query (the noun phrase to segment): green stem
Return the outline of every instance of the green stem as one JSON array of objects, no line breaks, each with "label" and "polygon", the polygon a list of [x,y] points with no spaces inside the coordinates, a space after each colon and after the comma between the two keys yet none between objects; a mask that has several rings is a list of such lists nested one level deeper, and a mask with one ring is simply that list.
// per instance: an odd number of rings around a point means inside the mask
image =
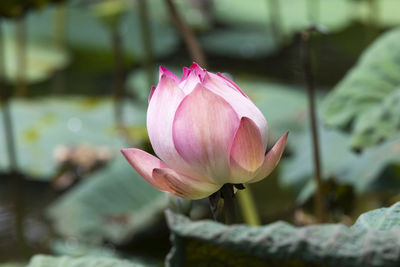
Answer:
[{"label": "green stem", "polygon": [[220,189],[221,191],[221,195],[224,200],[224,208],[223,208],[225,219],[225,224],[230,225],[234,223],[236,215],[235,210],[235,204],[234,200],[235,198],[233,186],[232,184],[226,184]]},{"label": "green stem", "polygon": [[122,43],[122,37],[119,31],[118,27],[111,27],[111,37],[113,50],[114,62],[114,108],[116,125],[119,127],[123,127],[124,123],[123,118],[123,107],[122,103],[125,96],[125,90],[123,78],[124,74],[123,60]]},{"label": "green stem", "polygon": [[59,3],[56,8],[54,16],[54,45],[59,48],[64,48],[65,44],[66,26],[66,10],[64,4],[65,3]]},{"label": "green stem", "polygon": [[200,65],[205,68],[207,67],[206,60],[204,53],[196,39],[194,34],[184,21],[177,10],[172,0],[165,0],[172,18],[182,37],[191,56],[193,60],[197,62]]},{"label": "green stem", "polygon": [[259,216],[257,210],[254,199],[253,198],[251,190],[249,187],[245,187],[247,188],[243,190],[239,190],[236,194],[237,196],[240,209],[245,221],[248,225],[252,225],[257,226],[261,224],[261,221]]},{"label": "green stem", "polygon": [[[54,40],[54,46],[61,50],[65,48],[66,23],[66,11],[64,3],[59,3],[56,8],[54,16],[54,31],[53,36]],[[53,92],[57,94],[62,94],[65,90],[65,73],[63,70],[59,70],[54,74],[53,81]]]},{"label": "green stem", "polygon": [[367,0],[368,2],[369,15],[367,25],[367,43],[370,43],[379,33],[378,27],[379,19],[379,2],[376,0]]},{"label": "green stem", "polygon": [[139,0],[138,2],[139,10],[139,14],[141,29],[142,41],[142,45],[145,51],[144,64],[146,69],[147,75],[148,86],[149,90],[154,83],[154,79],[153,56],[153,51],[151,33],[149,16],[148,15],[147,0]]},{"label": "green stem", "polygon": [[376,27],[378,23],[379,17],[379,4],[377,0],[368,0],[369,18],[369,23],[374,26]]},{"label": "green stem", "polygon": [[318,131],[316,115],[315,93],[314,84],[311,65],[310,52],[310,46],[309,42],[310,36],[310,32],[314,31],[314,28],[311,28],[304,31],[302,35],[302,46],[303,66],[305,78],[307,85],[308,98],[309,102],[309,114],[311,121],[312,142],[313,146],[314,171],[314,175],[316,186],[316,192],[314,200],[315,210],[316,215],[319,222],[325,222],[325,217],[324,198],[323,194],[321,173],[320,152],[319,146]]}]

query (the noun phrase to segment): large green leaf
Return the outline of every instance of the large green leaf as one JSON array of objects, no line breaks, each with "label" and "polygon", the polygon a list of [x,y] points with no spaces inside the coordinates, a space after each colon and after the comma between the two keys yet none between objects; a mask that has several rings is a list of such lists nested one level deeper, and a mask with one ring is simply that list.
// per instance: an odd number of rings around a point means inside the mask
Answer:
[{"label": "large green leaf", "polygon": [[[314,170],[312,144],[312,139],[309,127],[301,133],[296,133],[290,136],[291,140],[292,148],[294,152],[291,158],[283,160],[280,165],[282,172],[280,178],[281,185],[299,188],[298,202],[303,203],[312,195],[315,189],[314,184]],[[327,180],[333,178],[337,181],[348,184],[353,185],[360,182],[361,177],[354,177],[345,181],[340,179],[343,169],[347,168],[349,161],[354,160],[359,157],[355,153],[350,150],[348,146],[350,139],[348,135],[337,131],[327,129],[319,123],[319,138],[322,173],[323,179]]]},{"label": "large green leaf", "polygon": [[[70,60],[69,54],[64,50],[49,43],[30,41],[26,42],[26,68],[24,76],[27,83],[33,83],[42,81],[49,78],[53,73],[66,67]],[[15,39],[11,34],[7,34],[4,41],[5,45],[4,49],[5,57],[5,71],[6,79],[10,82],[15,82],[18,76],[18,65],[17,48],[18,46]]]},{"label": "large green leaf", "polygon": [[260,227],[254,227],[243,225],[226,226],[212,221],[201,221],[193,222],[184,216],[175,214],[169,211],[166,213],[169,226],[172,232],[172,241],[174,246],[167,258],[167,265],[172,266],[220,266],[350,266],[354,267],[383,266],[387,267],[400,265],[400,259],[397,253],[400,249],[400,241],[398,237],[400,233],[400,202],[391,207],[375,210],[362,215],[351,228],[342,224],[333,224],[296,227],[284,222],[278,222]]},{"label": "large green leaf", "polygon": [[88,257],[74,258],[65,256],[59,257],[50,256],[42,255],[37,255],[33,257],[27,267],[52,267],[56,266],[61,267],[84,267],[88,266],[105,267],[132,267],[143,266],[145,265],[135,263],[130,261],[117,259],[102,257]]},{"label": "large green leaf", "polygon": [[[374,147],[368,148],[361,154],[357,154],[349,149],[351,139],[349,135],[324,127],[319,122],[319,135],[322,170],[322,176],[325,180],[332,179],[341,184],[352,185],[359,194],[370,189],[374,182],[378,179],[385,179],[388,177],[382,177],[383,171],[389,166],[395,164],[399,164],[399,148],[400,140],[398,136]],[[282,160],[281,167],[282,171],[280,181],[282,185],[287,186],[300,188],[298,197],[298,201],[302,203],[308,199],[313,193],[315,189],[313,178],[314,169],[313,165],[312,140],[310,131],[308,130],[291,135],[291,147],[294,153],[290,158]]]},{"label": "large green leaf", "polygon": [[162,210],[167,206],[167,200],[163,193],[155,189],[136,173],[121,154],[118,158],[103,170],[98,171],[90,177],[88,177],[77,187],[70,191],[50,207],[48,211],[49,216],[53,222],[57,232],[64,237],[73,238],[88,244],[99,244],[106,240],[120,244],[131,239],[140,231],[154,227],[162,220]]},{"label": "large green leaf", "polygon": [[363,192],[368,189],[380,189],[375,186],[375,188],[370,188],[378,178],[382,187],[385,181],[391,189],[398,189],[400,186],[398,178],[393,181],[390,181],[390,173],[384,173],[387,167],[394,166],[400,166],[400,135],[397,135],[396,137],[371,148],[367,148],[360,156],[351,158],[344,167],[340,169],[337,176],[339,181],[352,184],[358,192]]},{"label": "large green leaf", "polygon": [[[62,98],[45,98],[33,100],[20,99],[11,101],[11,116],[14,126],[15,137],[18,165],[22,172],[38,178],[47,179],[54,175],[57,169],[56,162],[53,155],[58,145],[75,146],[89,144],[95,146],[107,147],[115,155],[119,155],[119,149],[126,147],[126,141],[122,138],[115,125],[113,101],[105,98],[64,97]],[[126,104],[124,109],[125,124],[132,128],[144,128],[145,120],[145,106]],[[5,142],[4,131],[0,131],[0,169],[7,171],[9,167]],[[136,141],[140,143],[140,139],[147,138],[141,134],[136,137]]]},{"label": "large green leaf", "polygon": [[324,103],[323,121],[330,126],[345,128],[349,125],[352,133],[352,137],[351,146],[361,148],[376,144],[385,139],[392,137],[399,132],[400,120],[398,115],[400,110],[400,48],[398,44],[400,41],[400,27],[387,33],[380,38],[368,49],[364,53],[357,64],[336,87],[327,97]]},{"label": "large green leaf", "polygon": [[[399,188],[400,184],[390,173],[384,172],[388,167],[400,165],[400,136],[398,135],[392,139],[370,148],[365,149],[362,154],[357,154],[349,149],[350,139],[349,135],[325,127],[320,124],[319,131],[320,150],[322,170],[322,177],[324,180],[333,179],[336,183],[353,186],[357,193],[363,193],[367,191]],[[309,199],[315,191],[313,157],[310,131],[307,130],[298,134],[291,135],[291,147],[294,153],[291,157],[282,160],[280,164],[281,168],[280,182],[283,186],[287,186],[298,189],[298,194],[297,201],[302,204]],[[379,187],[374,183],[379,180]]]}]

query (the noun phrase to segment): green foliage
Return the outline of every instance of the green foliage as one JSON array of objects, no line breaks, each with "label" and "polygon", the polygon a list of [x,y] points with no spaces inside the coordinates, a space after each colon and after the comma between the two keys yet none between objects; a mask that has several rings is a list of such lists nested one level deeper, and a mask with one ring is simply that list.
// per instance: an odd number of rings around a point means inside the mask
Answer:
[{"label": "green foliage", "polygon": [[394,29],[378,39],[370,48],[365,51],[358,63],[346,76],[327,97],[324,103],[324,107],[323,118],[324,122],[330,126],[343,128],[350,126],[350,130],[352,134],[351,147],[362,148],[369,146],[374,145],[399,133],[400,119],[398,115],[400,111],[400,49],[398,45],[400,41],[400,29]]},{"label": "green foliage", "polygon": [[133,267],[142,266],[144,265],[134,263],[129,261],[109,258],[95,257],[87,257],[75,258],[63,256],[61,257],[57,257],[41,255],[35,255],[31,260],[28,267],[52,267],[56,266],[63,267],[82,267],[86,266],[107,267]]},{"label": "green foliage", "polygon": [[[311,197],[315,190],[314,183],[314,167],[313,162],[312,139],[309,127],[306,130],[296,135],[291,135],[291,142],[294,155],[291,157],[282,161],[280,165],[282,171],[280,181],[282,185],[299,188],[299,192],[297,201],[302,204]],[[349,142],[349,135],[327,129],[319,124],[319,137],[322,173],[323,179],[336,178],[341,177],[343,169],[348,167],[348,162],[357,159],[356,154],[349,150],[348,146]],[[353,184],[362,182],[362,177],[356,177],[346,180],[346,184]]]},{"label": "green foliage", "polygon": [[[400,166],[400,135],[399,135],[374,147],[365,149],[361,155],[357,157],[354,157],[348,161],[346,165],[342,168],[338,174],[338,180],[344,183],[352,184],[358,192],[363,192],[368,189],[372,190],[374,189],[385,188],[385,181],[386,183],[386,188],[397,190],[400,186],[398,178],[391,181],[392,176],[396,176],[388,172],[384,173],[387,167],[391,167]],[[378,178],[380,178],[380,186],[375,185],[375,188],[370,188]]]},{"label": "green foliage", "polygon": [[[25,81],[28,83],[35,83],[40,82],[49,78],[54,74],[54,72],[65,68],[71,60],[68,52],[50,43],[47,43],[35,41],[28,41],[26,44],[26,48],[25,52],[26,58]],[[4,41],[5,65],[5,74],[7,81],[13,83],[17,80],[18,72],[17,45],[15,37],[8,33]]]},{"label": "green foliage", "polygon": [[[319,131],[320,151],[322,167],[322,178],[326,181],[332,178],[337,184],[351,185],[356,191],[356,193],[363,193],[367,191],[398,188],[400,184],[391,178],[389,173],[383,173],[388,167],[400,165],[400,136],[398,135],[394,138],[373,147],[365,149],[362,154],[357,154],[349,149],[351,139],[349,135],[325,127],[320,124]],[[288,186],[293,188],[297,188],[298,192],[297,203],[303,203],[309,199],[315,191],[313,159],[310,130],[308,130],[296,135],[291,135],[291,147],[294,153],[291,157],[283,160],[280,165],[281,169],[280,183],[284,186]],[[379,179],[381,186],[373,188],[374,183]]]},{"label": "green foliage", "polygon": [[75,257],[82,257],[87,256],[100,257],[115,258],[119,258],[120,255],[116,249],[109,245],[91,245],[81,242],[74,238],[67,238],[65,239],[57,239],[52,241],[51,246],[51,250],[55,255],[59,255]]},{"label": "green foliage", "polygon": [[[78,146],[87,144],[109,148],[114,155],[120,157],[119,150],[127,145],[115,126],[113,101],[109,99],[81,97],[65,97],[59,98],[45,98],[33,100],[26,100],[20,99],[11,101],[11,116],[15,122],[14,129],[19,171],[40,179],[48,179],[56,174],[57,166],[54,157],[55,150],[59,145],[72,146]],[[139,105],[124,105],[125,120],[130,129],[143,128],[145,124],[145,108]],[[9,169],[5,142],[4,131],[0,131],[0,169],[5,171]],[[134,137],[134,141],[138,144],[147,139],[146,133],[138,132]]]},{"label": "green foliage", "polygon": [[48,214],[51,219],[58,234],[64,237],[74,238],[82,242],[93,245],[98,245],[107,240],[119,244],[131,239],[133,236],[141,231],[155,227],[162,219],[162,210],[167,206],[167,201],[164,194],[150,186],[145,180],[136,173],[124,158],[120,156],[113,162],[108,165],[105,170],[100,171],[87,178],[77,187],[70,191],[52,205],[48,210]]},{"label": "green foliage", "polygon": [[243,225],[226,226],[212,221],[201,221],[193,222],[183,216],[167,211],[167,220],[172,233],[173,246],[167,258],[167,266],[206,266],[210,264],[214,266],[340,266],[366,267],[371,266],[398,266],[400,262],[398,255],[400,244],[398,238],[400,222],[400,202],[391,207],[379,209],[363,214],[351,228],[342,224],[333,224],[296,227],[284,222],[278,222],[260,227],[254,227]]}]

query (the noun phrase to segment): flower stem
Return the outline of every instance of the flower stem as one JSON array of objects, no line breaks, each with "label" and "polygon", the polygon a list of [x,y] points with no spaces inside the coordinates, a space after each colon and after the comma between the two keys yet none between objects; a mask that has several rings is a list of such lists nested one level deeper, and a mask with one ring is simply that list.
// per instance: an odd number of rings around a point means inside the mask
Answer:
[{"label": "flower stem", "polygon": [[[62,50],[65,49],[66,22],[67,17],[66,12],[65,3],[58,3],[55,10],[54,19],[53,38],[54,46],[58,49]],[[57,70],[53,77],[53,93],[58,94],[64,93],[65,89],[65,72],[62,68],[62,70]]]},{"label": "flower stem", "polygon": [[125,96],[125,91],[123,79],[124,79],[123,57],[122,42],[122,37],[119,31],[118,27],[111,27],[111,38],[113,50],[114,62],[114,99],[115,119],[117,127],[123,127],[124,124],[123,119],[123,112],[122,103]]},{"label": "flower stem", "polygon": [[197,62],[200,65],[205,68],[207,67],[206,60],[204,53],[196,39],[194,34],[184,21],[177,10],[172,0],[166,0],[168,8],[173,20],[181,35],[193,60]]},{"label": "flower stem", "polygon": [[138,3],[141,32],[141,36],[143,48],[145,53],[144,60],[144,64],[146,69],[147,75],[148,86],[149,90],[154,83],[154,79],[153,56],[151,32],[151,31],[147,5],[147,0],[139,0]]},{"label": "flower stem", "polygon": [[232,184],[226,184],[220,189],[221,191],[221,196],[224,200],[224,208],[223,208],[225,219],[225,224],[230,225],[234,223],[236,215],[235,210],[235,204],[234,199],[235,201],[235,196],[233,186]]},{"label": "flower stem", "polygon": [[310,48],[309,41],[310,37],[310,33],[315,30],[315,26],[310,28],[305,30],[302,34],[302,45],[303,67],[305,78],[307,84],[307,88],[309,104],[309,114],[311,121],[311,127],[313,148],[314,168],[314,175],[316,186],[316,192],[314,200],[314,206],[316,215],[319,222],[325,222],[325,216],[324,199],[322,186],[321,171],[320,154],[316,113],[315,95],[314,88],[314,84],[311,66],[311,62],[309,50]]},{"label": "flower stem", "polygon": [[53,36],[54,46],[58,48],[64,48],[65,44],[66,21],[66,11],[65,4],[63,3],[58,3],[56,7],[55,13],[54,16],[54,21]]},{"label": "flower stem", "polygon": [[368,0],[369,18],[369,23],[370,25],[375,27],[378,25],[379,19],[379,4],[377,0]]},{"label": "flower stem", "polygon": [[239,190],[237,193],[239,206],[242,214],[246,223],[249,225],[257,226],[261,224],[259,214],[258,216],[257,210],[252,194],[251,189],[247,186],[245,190]]}]

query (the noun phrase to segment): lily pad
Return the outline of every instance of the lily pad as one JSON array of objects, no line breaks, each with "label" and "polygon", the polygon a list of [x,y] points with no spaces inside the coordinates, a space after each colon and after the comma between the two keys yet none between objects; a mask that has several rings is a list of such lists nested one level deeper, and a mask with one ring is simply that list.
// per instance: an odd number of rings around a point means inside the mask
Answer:
[{"label": "lily pad", "polygon": [[99,171],[87,178],[75,188],[66,194],[49,208],[48,214],[53,223],[57,233],[65,238],[73,238],[81,242],[92,245],[100,244],[106,240],[115,244],[121,244],[134,238],[135,234],[139,233],[144,230],[154,227],[163,220],[162,215],[162,211],[167,205],[167,200],[164,194],[150,186],[146,181],[137,174],[125,159],[121,155],[108,165],[105,170]]},{"label": "lily pad", "polygon": [[[340,180],[345,183],[349,181],[353,184],[357,192],[364,192],[369,189],[378,178],[383,180],[389,178],[386,176],[382,176],[384,170],[390,166],[400,166],[400,135],[397,135],[396,137],[383,143],[373,147],[365,149],[362,154],[358,157],[351,159],[344,168],[342,168],[338,174]],[[400,184],[397,182],[397,188],[399,188]],[[389,185],[394,190],[393,184]]]},{"label": "lily pad", "polygon": [[104,257],[86,257],[76,258],[64,256],[58,257],[43,255],[37,255],[32,258],[30,262],[27,266],[30,267],[49,267],[53,266],[66,267],[79,267],[86,266],[109,267],[134,267],[143,266],[143,265],[132,262],[125,260],[116,259]]},{"label": "lily pad", "polygon": [[[51,77],[53,73],[66,67],[70,61],[69,53],[65,50],[48,43],[28,41],[26,45],[26,62],[25,79],[27,83],[35,83],[40,82]],[[12,35],[8,34],[4,40],[5,46],[4,50],[5,56],[5,70],[6,78],[9,82],[13,83],[17,80],[18,74],[17,46],[15,38]]]},{"label": "lily pad", "polygon": [[[112,100],[103,98],[68,97],[30,100],[19,99],[10,101],[11,117],[14,127],[18,166],[20,171],[34,178],[41,179],[48,179],[54,176],[57,170],[56,162],[54,155],[56,148],[61,145],[74,146],[85,144],[110,148],[113,154],[119,156],[119,149],[125,146],[127,142],[116,128],[114,117],[114,106]],[[145,122],[145,107],[138,105],[124,105],[125,122],[129,129],[144,128]],[[9,167],[5,142],[4,131],[0,131],[0,170],[7,171]],[[136,138],[135,143],[148,138],[140,133]]]},{"label": "lily pad", "polygon": [[400,248],[400,242],[397,237],[400,233],[400,203],[396,203],[392,207],[376,210],[363,214],[352,227],[341,224],[332,224],[295,227],[282,221],[259,227],[240,225],[227,226],[211,221],[200,221],[194,222],[181,215],[175,214],[170,211],[166,213],[169,226],[172,232],[172,239],[173,246],[167,258],[167,266],[192,266],[212,264],[214,266],[313,266],[389,266],[398,266],[400,262],[398,255]]},{"label": "lily pad", "polygon": [[387,33],[380,38],[369,48],[365,51],[357,64],[335,88],[327,97],[324,102],[323,121],[330,126],[340,128],[348,128],[352,134],[352,139],[351,146],[357,148],[362,148],[374,145],[399,133],[400,122],[398,118],[400,103],[400,49],[398,45],[400,41],[400,27]]},{"label": "lily pad", "polygon": [[[314,183],[314,167],[313,162],[312,139],[309,127],[301,133],[291,135],[291,147],[294,154],[289,158],[282,160],[281,165],[281,170],[280,183],[284,186],[288,186],[296,188],[300,188],[297,201],[303,203],[311,197],[315,190]],[[333,130],[328,129],[319,123],[319,138],[322,173],[322,178],[326,180],[333,178],[339,182],[351,185],[355,185],[362,177],[357,176],[347,180],[341,180],[342,170],[348,167],[348,162],[357,159],[358,155],[351,151],[348,146],[350,141],[349,135]]]}]

